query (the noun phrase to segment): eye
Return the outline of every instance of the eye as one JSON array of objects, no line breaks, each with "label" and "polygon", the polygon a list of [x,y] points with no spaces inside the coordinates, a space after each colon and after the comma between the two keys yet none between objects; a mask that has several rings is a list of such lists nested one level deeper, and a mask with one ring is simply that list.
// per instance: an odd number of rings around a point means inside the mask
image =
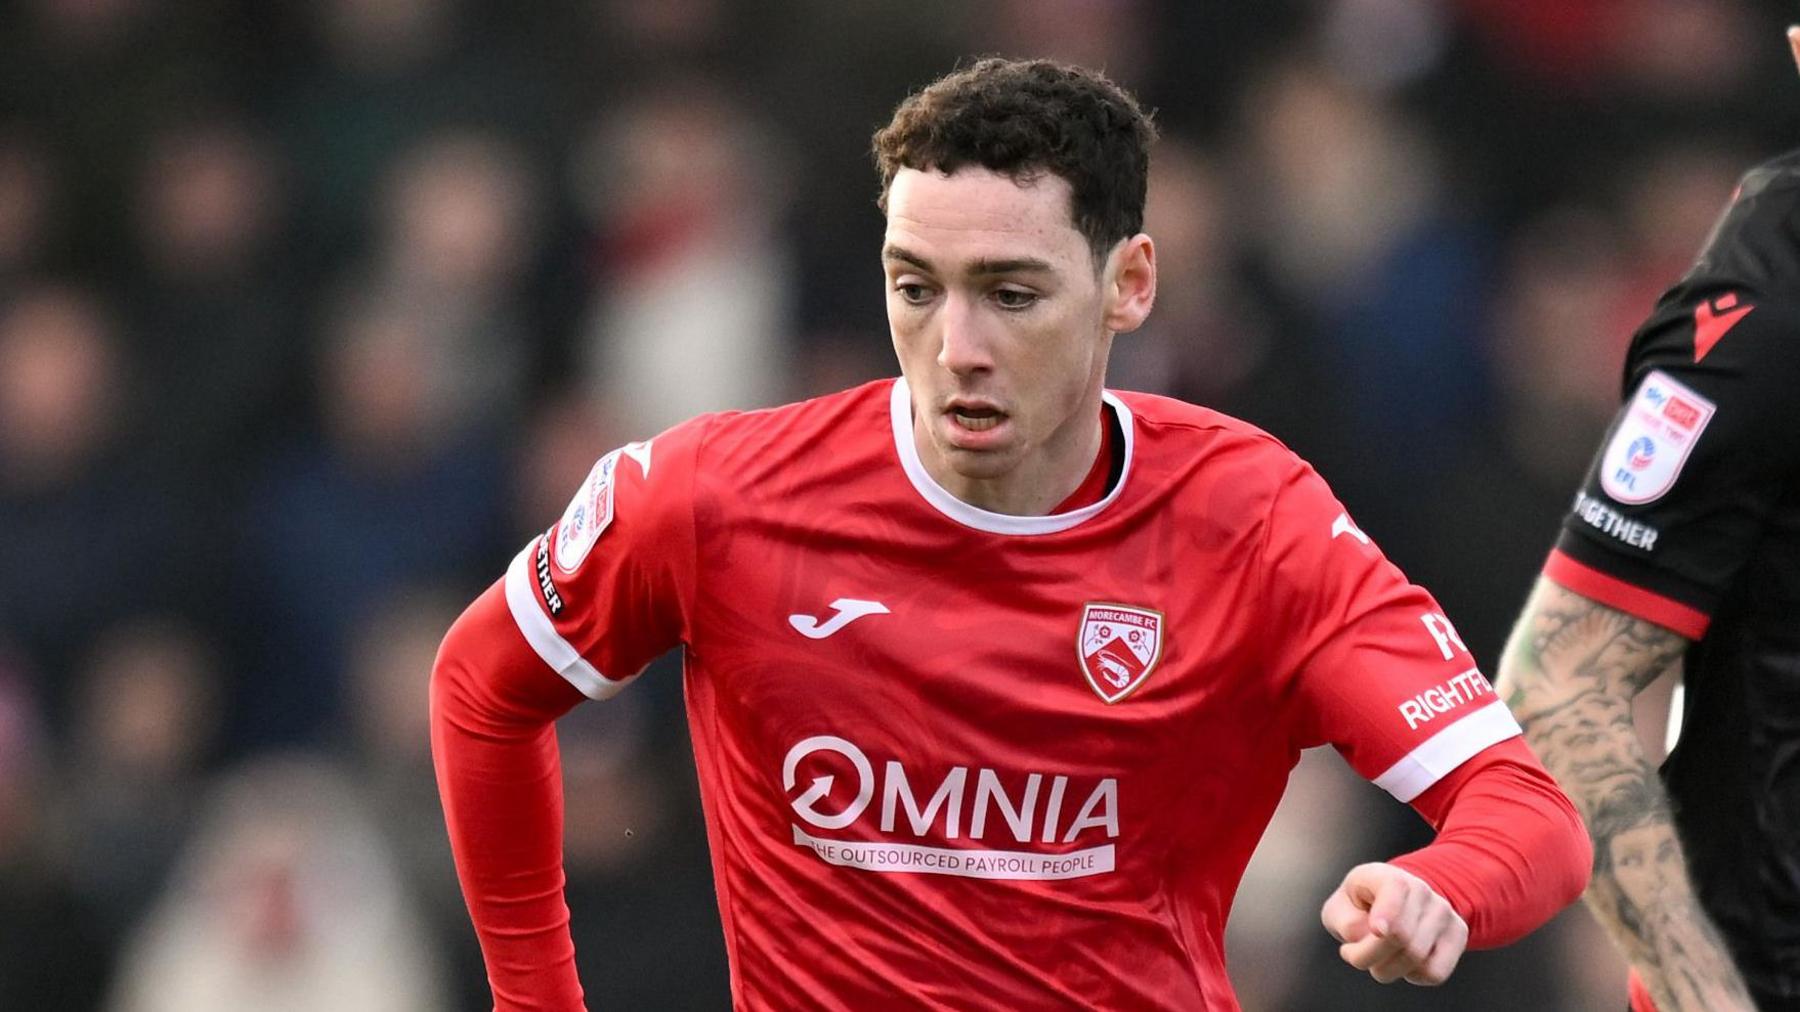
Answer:
[{"label": "eye", "polygon": [[921,305],[930,300],[932,293],[928,286],[915,282],[901,282],[894,285],[893,289],[904,302],[913,305]]},{"label": "eye", "polygon": [[1021,310],[1031,307],[1039,298],[1038,294],[1027,290],[1012,288],[1001,288],[993,290],[993,298],[1001,308],[1009,310]]}]

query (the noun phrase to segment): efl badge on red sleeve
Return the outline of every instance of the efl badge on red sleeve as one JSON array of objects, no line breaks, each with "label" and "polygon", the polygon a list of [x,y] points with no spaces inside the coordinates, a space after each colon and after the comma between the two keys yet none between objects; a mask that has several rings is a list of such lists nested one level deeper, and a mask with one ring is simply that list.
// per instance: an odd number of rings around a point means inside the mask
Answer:
[{"label": "efl badge on red sleeve", "polygon": [[573,574],[585,559],[599,536],[611,522],[613,515],[615,472],[622,449],[605,454],[594,466],[583,485],[574,496],[557,528],[555,559],[558,567],[564,574]]},{"label": "efl badge on red sleeve", "polygon": [[1148,677],[1160,658],[1163,614],[1149,609],[1110,603],[1087,603],[1084,608],[1078,651],[1083,672],[1093,690],[1108,704],[1116,703],[1135,689]]}]

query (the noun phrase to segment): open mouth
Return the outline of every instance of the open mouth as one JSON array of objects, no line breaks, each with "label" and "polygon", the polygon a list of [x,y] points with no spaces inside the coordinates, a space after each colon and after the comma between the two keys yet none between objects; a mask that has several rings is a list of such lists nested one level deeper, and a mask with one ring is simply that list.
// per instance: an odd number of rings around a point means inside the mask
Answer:
[{"label": "open mouth", "polygon": [[961,428],[974,432],[988,431],[998,425],[1005,419],[1004,413],[992,408],[978,408],[966,407],[952,409],[949,413],[953,421]]}]

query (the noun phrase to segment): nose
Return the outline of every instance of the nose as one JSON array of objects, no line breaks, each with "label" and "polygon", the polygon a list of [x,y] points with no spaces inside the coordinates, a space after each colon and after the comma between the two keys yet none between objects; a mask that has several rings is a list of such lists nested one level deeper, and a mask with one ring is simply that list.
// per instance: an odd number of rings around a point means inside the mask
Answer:
[{"label": "nose", "polygon": [[963,376],[991,369],[992,360],[975,308],[968,300],[953,293],[947,298],[940,316],[941,331],[938,364],[954,375]]}]

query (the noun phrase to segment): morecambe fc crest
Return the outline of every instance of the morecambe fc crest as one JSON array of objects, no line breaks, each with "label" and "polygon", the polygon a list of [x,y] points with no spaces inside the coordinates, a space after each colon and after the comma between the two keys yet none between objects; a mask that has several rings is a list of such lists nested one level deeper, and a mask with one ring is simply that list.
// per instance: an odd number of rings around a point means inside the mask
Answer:
[{"label": "morecambe fc crest", "polygon": [[1089,684],[1105,703],[1115,703],[1137,688],[1149,675],[1160,658],[1163,615],[1150,609],[1110,603],[1088,603],[1084,608],[1078,651],[1083,672]]}]

